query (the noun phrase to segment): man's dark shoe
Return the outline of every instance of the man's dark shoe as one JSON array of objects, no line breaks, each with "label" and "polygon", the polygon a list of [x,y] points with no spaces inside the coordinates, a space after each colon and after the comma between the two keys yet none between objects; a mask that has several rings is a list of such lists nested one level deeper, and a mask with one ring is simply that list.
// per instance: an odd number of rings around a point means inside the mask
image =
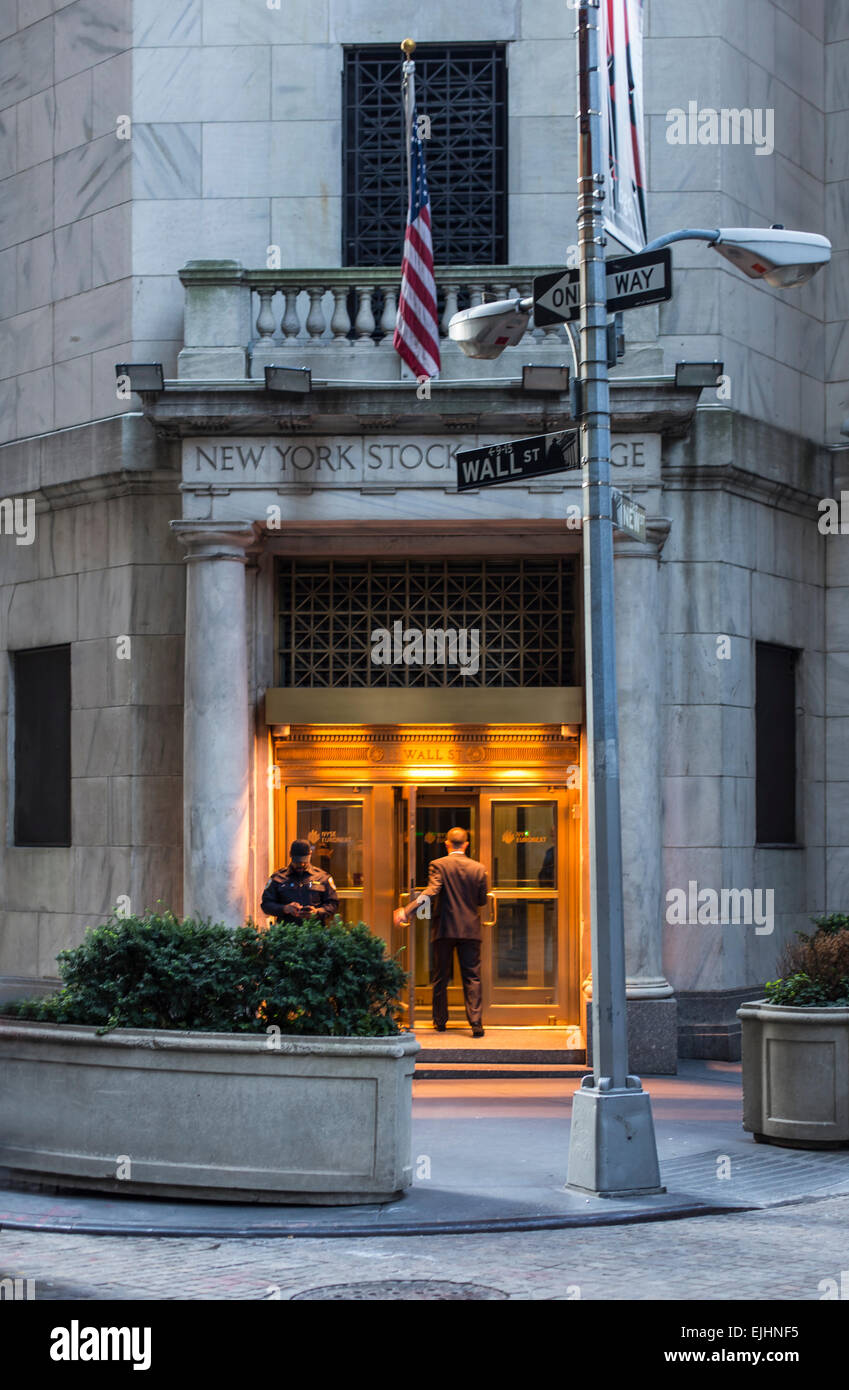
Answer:
[{"label": "man's dark shoe", "polygon": [[472,1036],[475,1038],[482,1037],[485,1035],[485,1031],[483,1027],[472,1028]]},{"label": "man's dark shoe", "polygon": [[446,1032],[446,1025],[442,1025],[434,1024],[434,1030],[438,1032]]}]

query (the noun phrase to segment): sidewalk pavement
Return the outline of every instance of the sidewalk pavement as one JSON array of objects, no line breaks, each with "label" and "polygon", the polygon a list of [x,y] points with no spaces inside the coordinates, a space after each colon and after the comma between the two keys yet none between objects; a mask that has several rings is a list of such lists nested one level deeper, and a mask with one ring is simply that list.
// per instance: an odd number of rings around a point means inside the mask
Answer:
[{"label": "sidewalk pavement", "polygon": [[413,1139],[414,1183],[409,1193],[394,1203],[352,1207],[275,1206],[0,1190],[0,1228],[85,1234],[220,1237],[313,1236],[317,1237],[457,1234],[641,1223],[764,1208],[804,1199],[849,1194],[849,1151],[800,1151],[756,1143],[743,1129],[740,1064],[682,1060],[677,1077],[643,1077],[643,1086],[651,1095],[664,1194],[634,1198],[598,1199],[565,1189],[571,1097],[585,1069],[577,1066],[569,1079],[482,1078],[414,1082]]}]

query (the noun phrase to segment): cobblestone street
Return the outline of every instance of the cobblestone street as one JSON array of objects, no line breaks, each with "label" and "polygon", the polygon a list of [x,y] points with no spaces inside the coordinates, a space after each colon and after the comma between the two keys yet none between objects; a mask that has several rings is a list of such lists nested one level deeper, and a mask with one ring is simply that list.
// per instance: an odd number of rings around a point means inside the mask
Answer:
[{"label": "cobblestone street", "polygon": [[[827,1292],[849,1266],[849,1197],[839,1197],[758,1211],[618,1227],[464,1236],[210,1241],[199,1239],[95,1237],[9,1231],[0,1232],[0,1275],[33,1279],[35,1298],[194,1300],[283,1300],[329,1285],[354,1285],[383,1280],[437,1280],[481,1285],[518,1300],[819,1300]],[[849,1274],[844,1279],[844,1296],[849,1289]]]}]

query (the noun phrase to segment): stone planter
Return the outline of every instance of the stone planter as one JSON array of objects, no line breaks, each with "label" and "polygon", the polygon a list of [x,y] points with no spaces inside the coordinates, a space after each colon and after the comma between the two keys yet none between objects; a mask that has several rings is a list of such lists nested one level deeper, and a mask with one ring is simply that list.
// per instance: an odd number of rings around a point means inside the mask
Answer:
[{"label": "stone planter", "polygon": [[137,1195],[305,1204],[349,1204],[391,1201],[411,1185],[411,1082],[418,1042],[409,1034],[391,1038],[298,1037],[123,1029],[99,1037],[93,1027],[0,1019],[0,1166],[16,1181]]},{"label": "stone planter", "polygon": [[744,1110],[743,1126],[761,1142],[808,1149],[849,1145],[849,1009],[837,1007],[796,1007],[757,1001],[743,1004],[738,1012],[742,1027],[742,1063]]}]

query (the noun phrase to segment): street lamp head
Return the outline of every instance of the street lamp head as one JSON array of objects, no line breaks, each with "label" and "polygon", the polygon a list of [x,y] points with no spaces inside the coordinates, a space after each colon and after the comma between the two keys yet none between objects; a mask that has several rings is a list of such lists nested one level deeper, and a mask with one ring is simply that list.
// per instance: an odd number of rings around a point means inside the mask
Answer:
[{"label": "street lamp head", "polygon": [[449,337],[459,345],[464,354],[472,358],[487,359],[497,358],[505,348],[519,343],[528,327],[530,302],[518,298],[495,301],[458,312],[449,321]]},{"label": "street lamp head", "polygon": [[777,288],[790,288],[804,284],[824,265],[830,261],[831,245],[828,239],[821,235],[772,227],[768,228],[721,228],[717,237],[710,242],[713,248],[751,278],[760,279]]}]

